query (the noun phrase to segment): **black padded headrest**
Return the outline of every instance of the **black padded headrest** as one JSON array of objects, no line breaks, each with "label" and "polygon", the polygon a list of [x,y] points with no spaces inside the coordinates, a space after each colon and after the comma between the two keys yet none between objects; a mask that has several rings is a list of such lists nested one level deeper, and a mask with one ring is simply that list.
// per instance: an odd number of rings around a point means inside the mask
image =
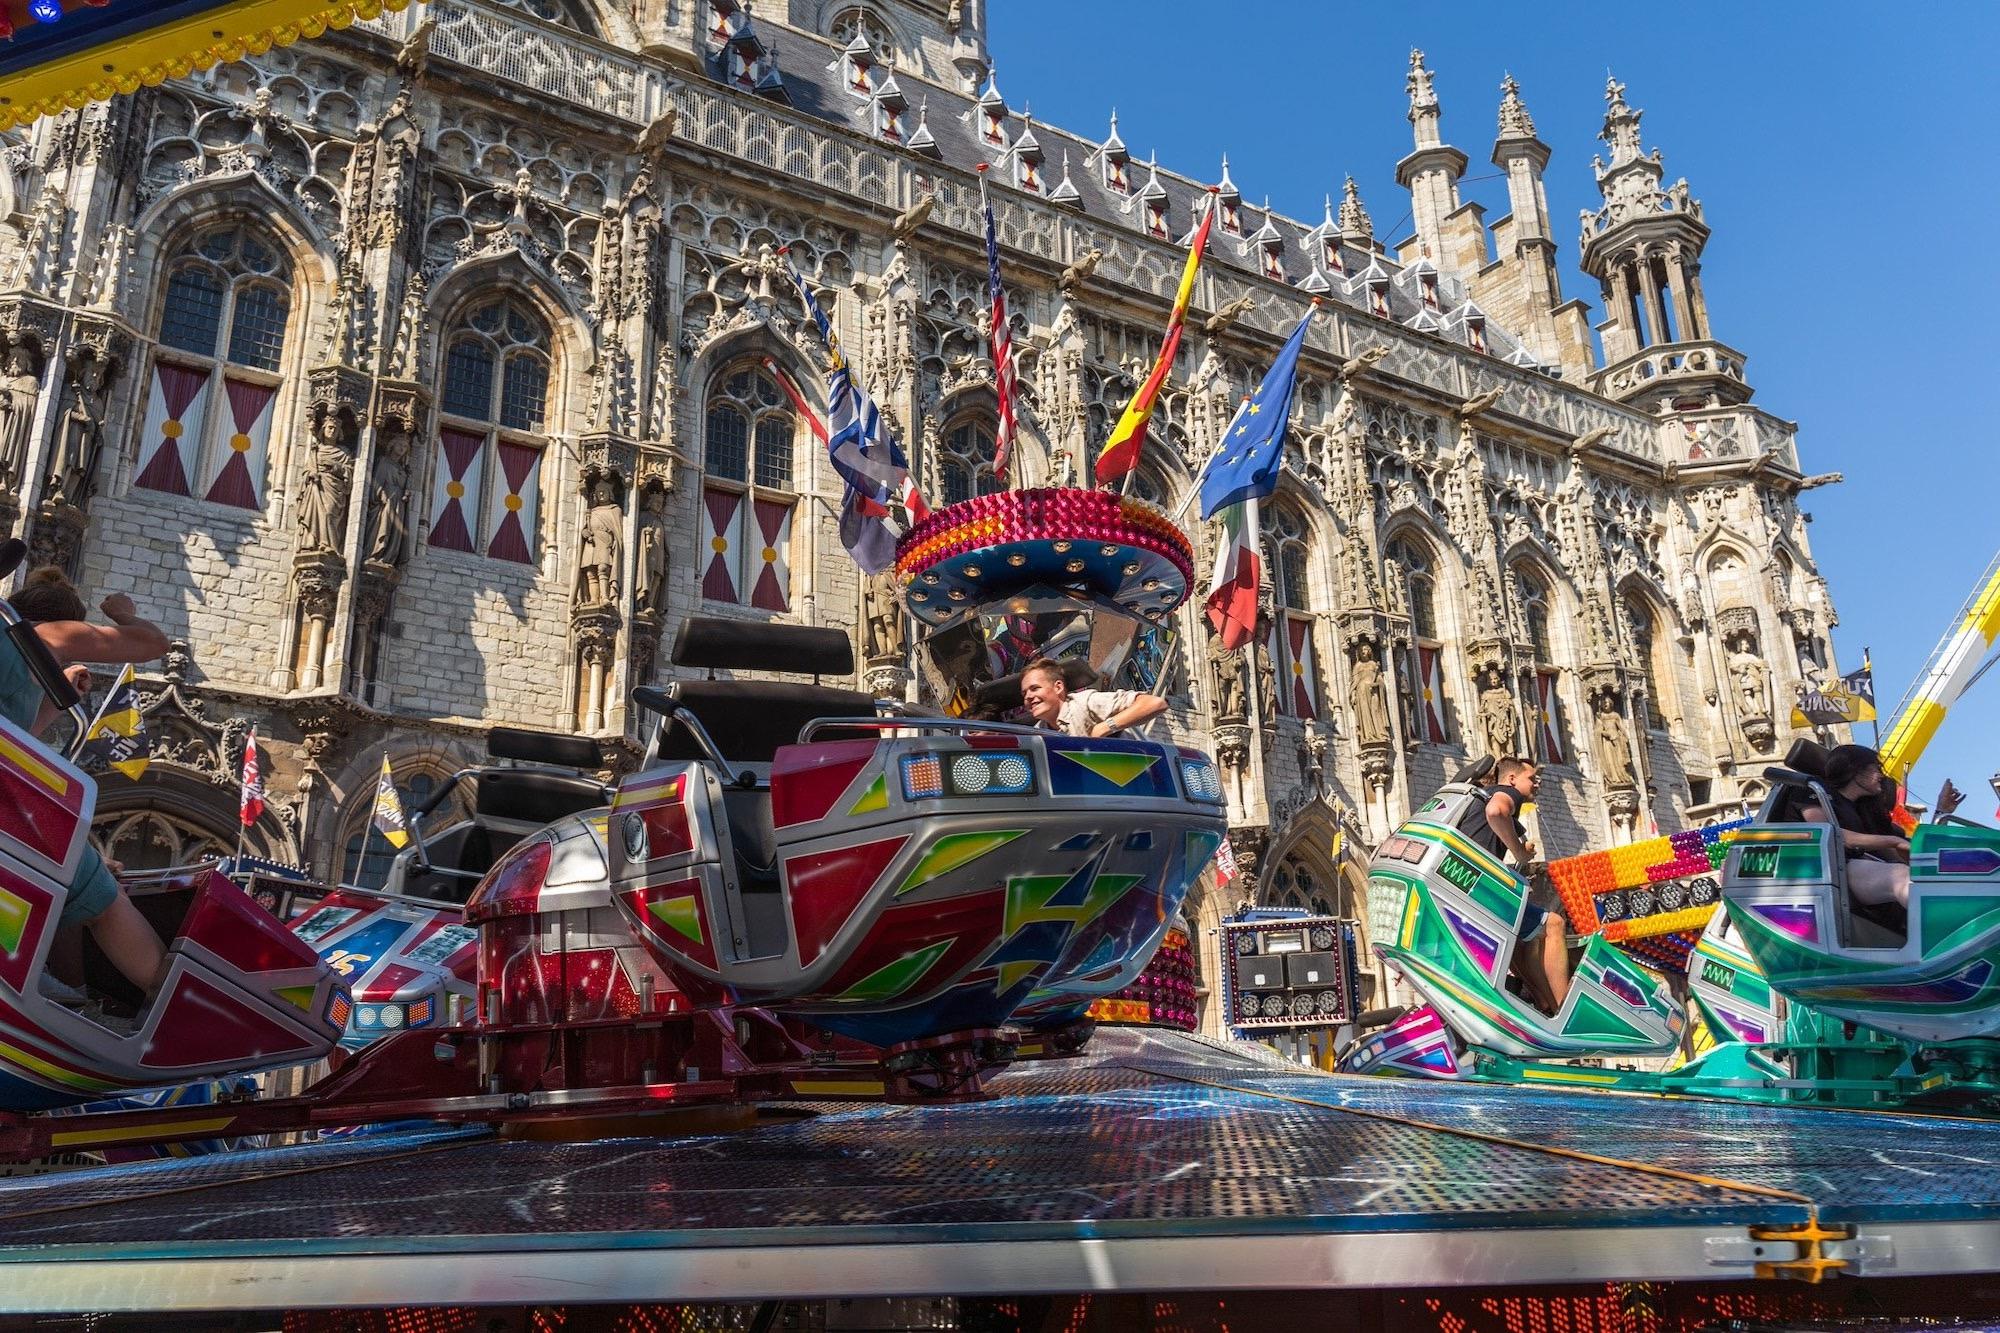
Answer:
[{"label": "black padded headrest", "polygon": [[488,752],[492,758],[540,763],[575,769],[595,770],[603,766],[603,761],[597,742],[586,737],[494,726],[488,733]]},{"label": "black padded headrest", "polygon": [[[795,743],[803,726],[820,717],[874,717],[874,699],[866,693],[815,685],[743,680],[680,680],[668,687],[664,696],[695,713],[728,760],[751,764],[770,763],[777,748]],[[708,759],[685,727],[669,725],[660,737],[660,758],[680,760]]]},{"label": "black padded headrest", "polygon": [[1810,738],[1802,738],[1795,741],[1788,750],[1785,759],[1785,767],[1824,780],[1827,776],[1827,762],[1830,754],[1826,748]]},{"label": "black padded headrest", "polygon": [[545,823],[608,803],[603,785],[575,775],[536,769],[488,769],[478,772],[470,803],[476,814],[493,818]]},{"label": "black padded headrest", "polygon": [[670,659],[677,666],[708,669],[758,670],[841,676],[853,674],[855,666],[852,644],[847,632],[833,627],[817,627],[699,616],[690,616],[681,622]]},{"label": "black padded headrest", "polygon": [[1498,768],[1498,758],[1491,755],[1482,755],[1473,759],[1451,776],[1450,784],[1473,785],[1483,784]]}]

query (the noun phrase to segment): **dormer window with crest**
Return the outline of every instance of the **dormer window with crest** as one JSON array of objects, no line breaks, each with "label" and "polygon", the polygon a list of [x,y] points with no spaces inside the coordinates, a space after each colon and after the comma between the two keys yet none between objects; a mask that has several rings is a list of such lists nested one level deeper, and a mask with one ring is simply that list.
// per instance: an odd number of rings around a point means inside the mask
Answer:
[{"label": "dormer window with crest", "polygon": [[1014,182],[1019,189],[1038,194],[1044,190],[1043,174],[1044,155],[1032,128],[1032,121],[1027,121],[1024,130],[1014,146]]},{"label": "dormer window with crest", "polygon": [[1168,202],[1164,196],[1156,200],[1150,199],[1145,202],[1146,227],[1149,234],[1159,239],[1169,239],[1170,233],[1168,222]]},{"label": "dormer window with crest", "polygon": [[1438,278],[1435,272],[1426,271],[1419,274],[1419,285],[1421,300],[1425,310],[1438,311],[1441,307]]},{"label": "dormer window with crest", "polygon": [[1467,346],[1474,352],[1485,354],[1489,351],[1484,334],[1484,316],[1473,315],[1466,318],[1465,325]]},{"label": "dormer window with crest", "polygon": [[900,91],[893,76],[888,76],[873,100],[875,130],[879,137],[891,143],[903,143],[907,133],[905,122],[907,110],[907,100]]},{"label": "dormer window with crest", "polygon": [[1390,317],[1390,304],[1389,299],[1390,283],[1386,277],[1370,280],[1367,285],[1369,313],[1385,318]]},{"label": "dormer window with crest", "polygon": [[708,8],[710,21],[707,25],[707,40],[712,50],[718,53],[724,49],[743,20],[742,7],[733,0],[709,0]]},{"label": "dormer window with crest", "polygon": [[1225,154],[1222,163],[1222,175],[1217,191],[1218,223],[1225,234],[1240,237],[1244,235],[1241,213],[1241,197],[1230,176],[1228,159]]},{"label": "dormer window with crest", "polygon": [[1282,282],[1287,280],[1282,257],[1284,243],[1282,235],[1274,225],[1267,200],[1263,225],[1248,243],[1250,249],[1255,250],[1259,271],[1263,276],[1272,280]]},{"label": "dormer window with crest", "polygon": [[850,93],[858,97],[867,98],[877,92],[876,69],[872,48],[865,38],[858,35],[851,40],[843,51],[841,61],[844,84]]},{"label": "dormer window with crest", "polygon": [[1104,184],[1106,188],[1120,195],[1129,195],[1131,191],[1129,168],[1129,154],[1117,131],[1117,117],[1115,111],[1111,118],[1111,135],[1100,148],[1099,155],[1102,163]]},{"label": "dormer window with crest", "polygon": [[977,124],[981,141],[989,147],[1003,149],[1008,146],[1009,140],[1005,123],[1009,113],[1004,99],[997,90],[997,83],[989,80],[988,87],[979,99],[977,110]]}]

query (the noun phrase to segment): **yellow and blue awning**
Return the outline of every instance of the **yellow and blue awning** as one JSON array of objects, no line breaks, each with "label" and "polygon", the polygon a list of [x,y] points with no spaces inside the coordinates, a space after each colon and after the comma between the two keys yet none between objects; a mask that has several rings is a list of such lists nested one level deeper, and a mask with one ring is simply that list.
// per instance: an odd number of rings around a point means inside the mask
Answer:
[{"label": "yellow and blue awning", "polygon": [[406,7],[410,0],[97,0],[0,0],[0,11],[13,31],[0,39],[0,130],[46,116],[253,55]]}]

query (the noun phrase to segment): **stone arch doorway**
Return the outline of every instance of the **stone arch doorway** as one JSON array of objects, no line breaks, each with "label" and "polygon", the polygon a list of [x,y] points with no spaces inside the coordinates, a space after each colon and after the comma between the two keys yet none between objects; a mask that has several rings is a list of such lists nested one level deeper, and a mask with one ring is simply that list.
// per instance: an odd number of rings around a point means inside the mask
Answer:
[{"label": "stone arch doorway", "polygon": [[[137,783],[113,779],[100,789],[98,805],[92,821],[92,839],[107,858],[121,862],[128,874],[159,869],[235,854],[239,844],[238,788],[216,783],[210,775],[156,759]],[[299,851],[293,834],[268,805],[263,816],[241,835],[241,847],[250,855],[291,865],[299,864]]]}]

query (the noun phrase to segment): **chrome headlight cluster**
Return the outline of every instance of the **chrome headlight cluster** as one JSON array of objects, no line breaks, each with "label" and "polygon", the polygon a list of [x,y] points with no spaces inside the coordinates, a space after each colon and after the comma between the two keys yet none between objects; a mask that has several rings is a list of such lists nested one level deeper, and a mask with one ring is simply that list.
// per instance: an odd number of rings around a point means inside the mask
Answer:
[{"label": "chrome headlight cluster", "polygon": [[1222,804],[1224,796],[1217,767],[1205,758],[1183,758],[1180,762],[1183,785],[1191,799],[1216,804]]},{"label": "chrome headlight cluster", "polygon": [[924,753],[904,756],[900,763],[904,798],[913,801],[950,797],[1013,796],[1033,794],[1037,788],[1030,758],[1016,751],[965,751],[953,753]]}]

